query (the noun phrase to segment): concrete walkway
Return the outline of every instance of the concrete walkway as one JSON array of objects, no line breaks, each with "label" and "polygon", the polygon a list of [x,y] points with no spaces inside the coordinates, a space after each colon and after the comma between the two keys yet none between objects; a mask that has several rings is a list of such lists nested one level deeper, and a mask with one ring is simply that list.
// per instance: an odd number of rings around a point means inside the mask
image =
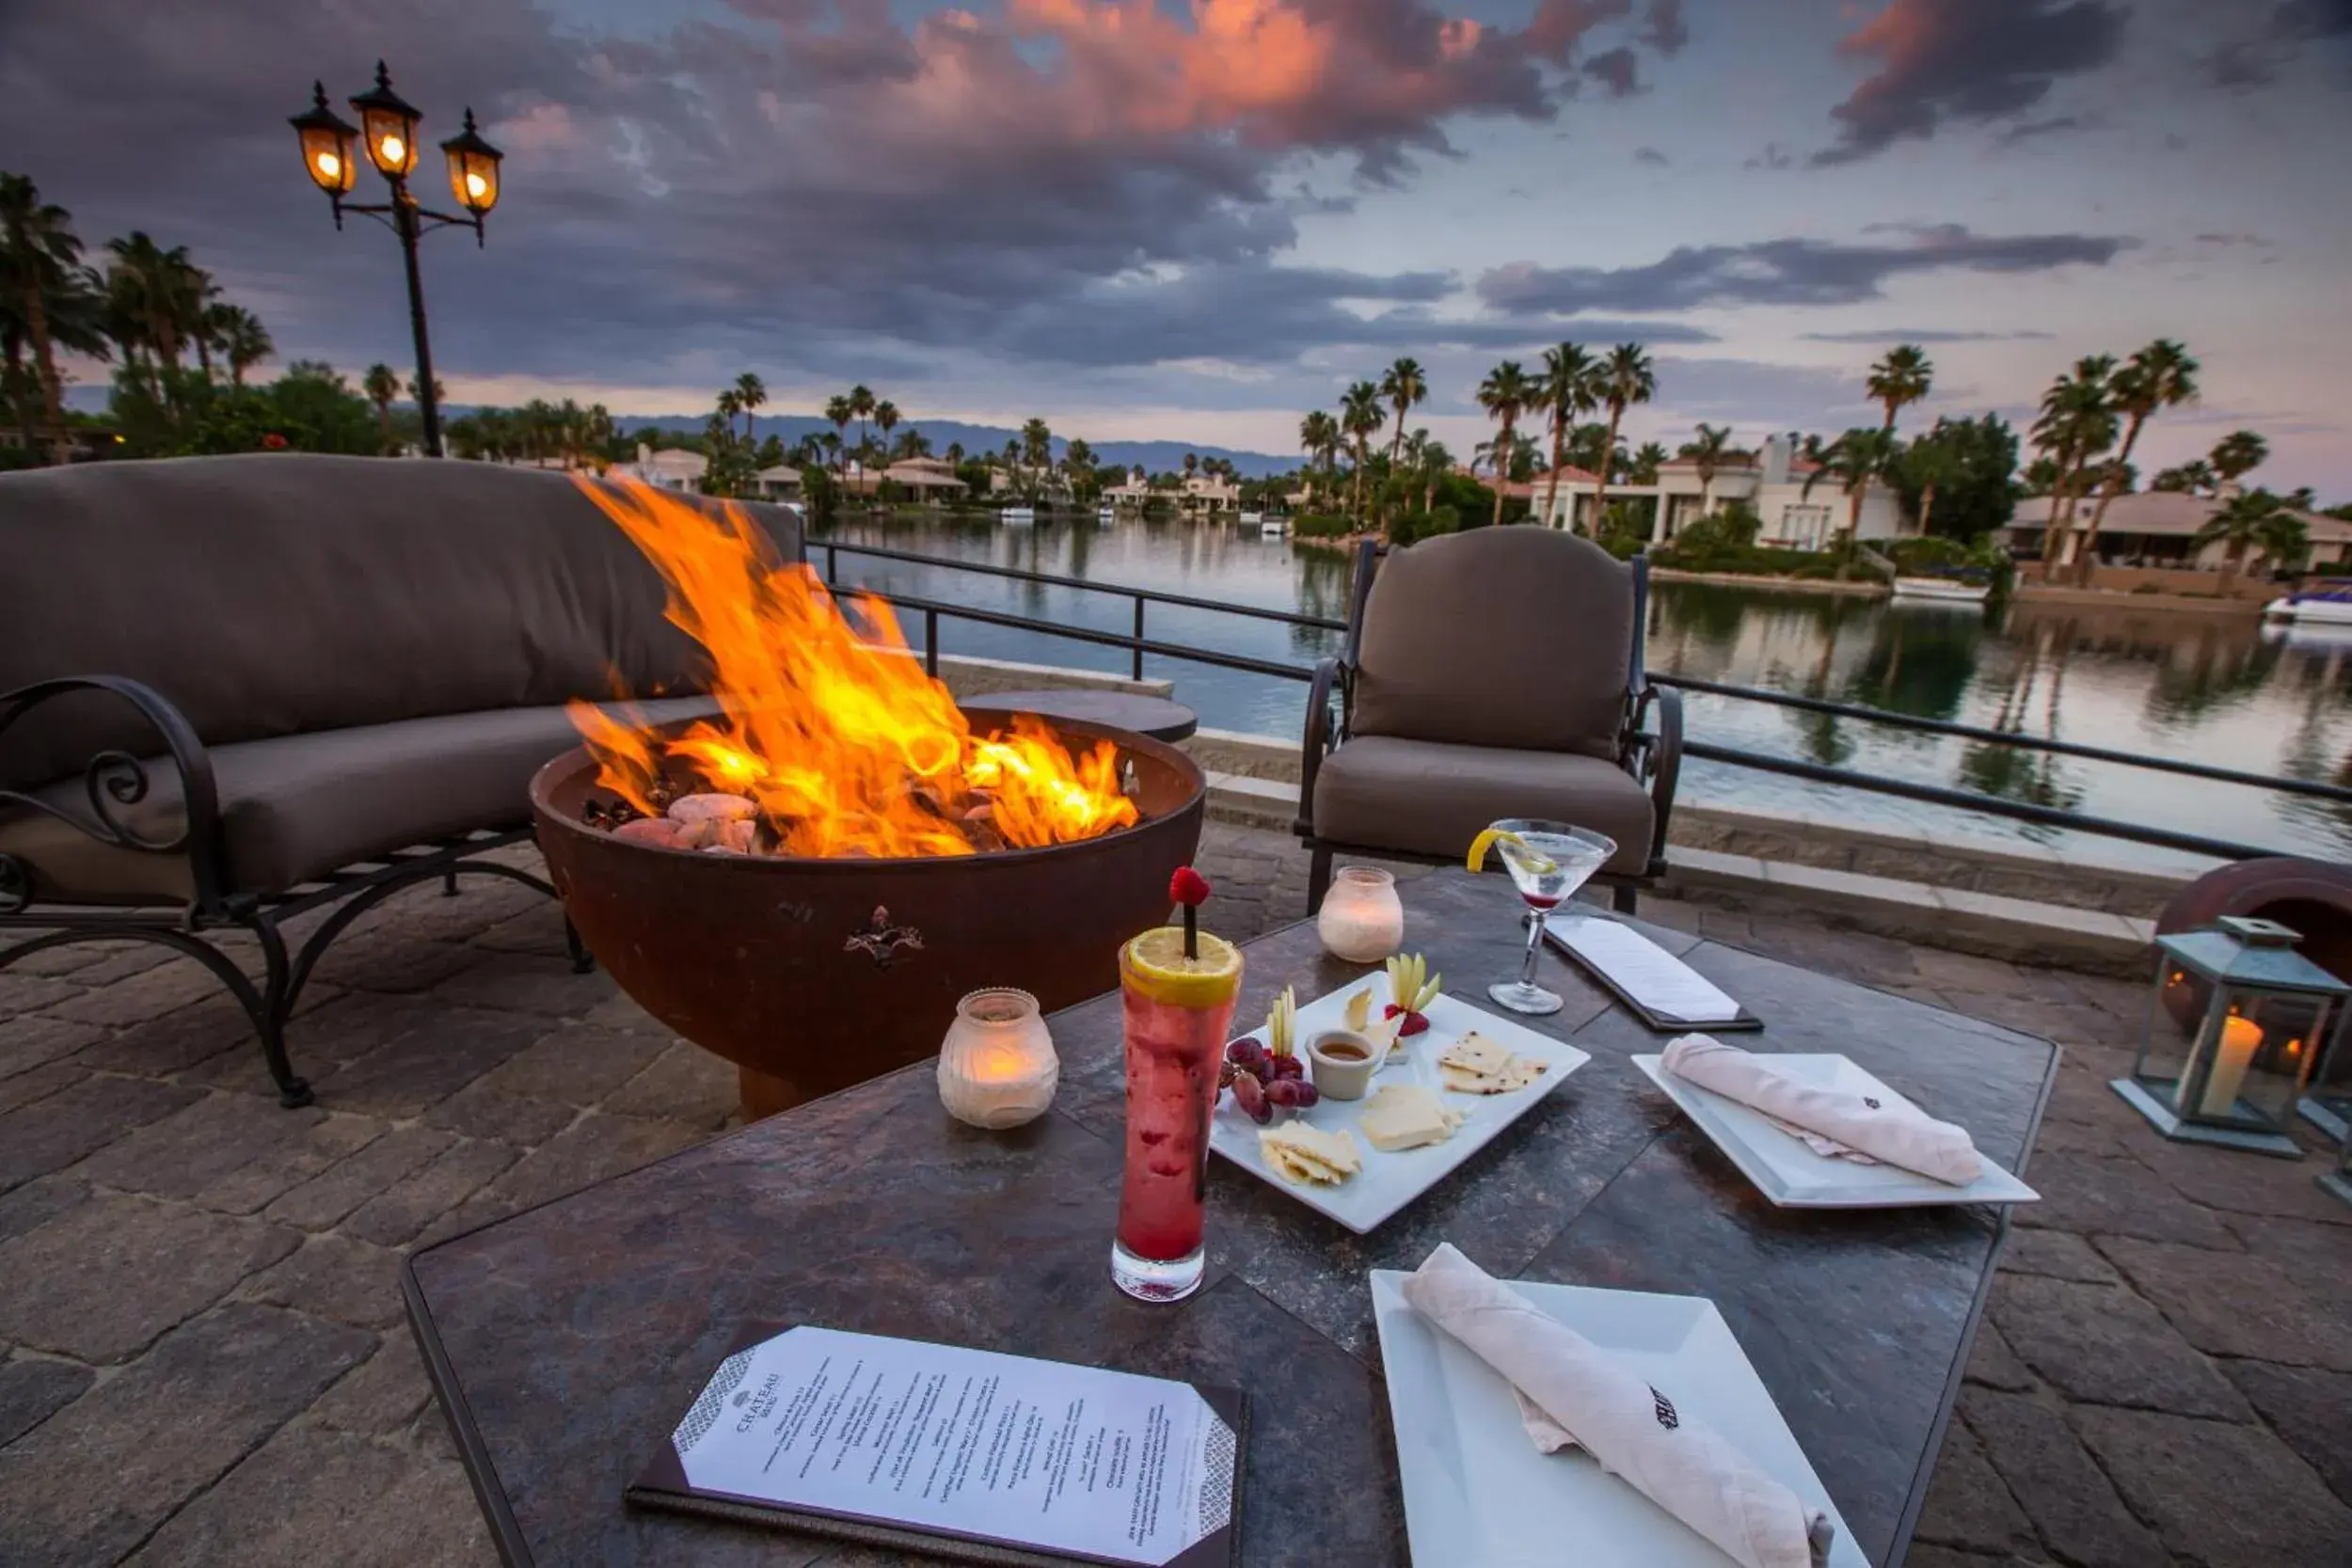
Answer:
[{"label": "concrete walkway", "polygon": [[[723,1129],[735,1111],[732,1069],[668,1036],[604,978],[567,971],[557,911],[523,889],[478,880],[454,899],[426,886],[380,909],[334,949],[306,1000],[294,1048],[321,1104],[294,1114],[277,1107],[244,1020],[195,965],[150,949],[53,950],[0,975],[0,1564],[440,1565],[491,1560],[473,1501],[401,1321],[394,1270],[403,1250],[654,1159]],[[2021,1212],[1910,1563],[1921,1568],[2019,1563],[2230,1568],[2352,1561],[2352,1212],[2312,1185],[2316,1164],[2203,1152],[2162,1142],[2104,1087],[2124,1067],[2144,1003],[2136,985],[1952,955],[1852,931],[1650,900],[1648,917],[2058,1039],[2067,1055],[2029,1176],[2047,1200]],[[1284,836],[1213,824],[1201,861],[1220,886],[1218,929],[1251,936],[1303,908],[1304,860]]]}]

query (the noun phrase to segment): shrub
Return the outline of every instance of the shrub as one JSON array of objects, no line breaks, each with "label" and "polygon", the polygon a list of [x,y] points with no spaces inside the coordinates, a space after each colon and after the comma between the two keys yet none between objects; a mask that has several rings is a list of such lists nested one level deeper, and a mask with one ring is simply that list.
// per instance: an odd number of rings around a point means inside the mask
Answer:
[{"label": "shrub", "polygon": [[1343,537],[1355,531],[1353,520],[1344,516],[1334,515],[1300,514],[1292,518],[1292,531],[1295,536],[1315,538],[1331,538]]}]

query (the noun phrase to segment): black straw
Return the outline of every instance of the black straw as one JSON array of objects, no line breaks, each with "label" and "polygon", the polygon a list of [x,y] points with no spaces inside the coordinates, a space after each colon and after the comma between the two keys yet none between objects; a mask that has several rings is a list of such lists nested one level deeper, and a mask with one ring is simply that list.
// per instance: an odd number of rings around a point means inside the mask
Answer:
[{"label": "black straw", "polygon": [[1198,913],[1195,906],[1188,903],[1184,906],[1184,955],[1189,961],[1199,958],[1198,942]]}]

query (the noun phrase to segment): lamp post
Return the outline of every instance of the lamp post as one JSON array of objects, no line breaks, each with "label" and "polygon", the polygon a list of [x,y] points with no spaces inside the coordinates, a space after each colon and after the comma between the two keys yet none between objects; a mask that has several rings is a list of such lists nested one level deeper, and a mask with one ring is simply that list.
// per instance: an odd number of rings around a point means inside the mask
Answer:
[{"label": "lamp post", "polygon": [[[471,108],[466,109],[463,132],[442,143],[453,197],[470,216],[455,217],[421,208],[406,182],[419,158],[415,134],[421,114],[393,91],[385,64],[379,59],[373,88],[348,100],[362,122],[356,129],[330,110],[322,83],[314,83],[313,107],[289,120],[297,132],[307,174],[329,198],[339,230],[345,212],[373,215],[397,234],[403,249],[417,368],[416,385],[425,452],[441,456],[439,417],[417,253],[421,235],[442,227],[469,227],[483,244],[485,219],[498,200],[501,153],[477,133]],[[358,177],[352,144],[363,136],[367,158],[389,184],[390,201],[373,204],[347,201]]]}]

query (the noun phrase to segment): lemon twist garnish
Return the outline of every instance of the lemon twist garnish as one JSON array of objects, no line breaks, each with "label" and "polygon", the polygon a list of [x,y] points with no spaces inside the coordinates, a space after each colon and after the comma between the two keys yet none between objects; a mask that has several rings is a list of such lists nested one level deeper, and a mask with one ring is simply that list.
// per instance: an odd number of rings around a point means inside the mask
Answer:
[{"label": "lemon twist garnish", "polygon": [[1520,852],[1533,875],[1547,875],[1557,869],[1556,863],[1533,847],[1520,835],[1508,830],[1489,828],[1478,833],[1468,853],[1466,867],[1474,872],[1481,870],[1490,851],[1498,842],[1509,843]]}]

